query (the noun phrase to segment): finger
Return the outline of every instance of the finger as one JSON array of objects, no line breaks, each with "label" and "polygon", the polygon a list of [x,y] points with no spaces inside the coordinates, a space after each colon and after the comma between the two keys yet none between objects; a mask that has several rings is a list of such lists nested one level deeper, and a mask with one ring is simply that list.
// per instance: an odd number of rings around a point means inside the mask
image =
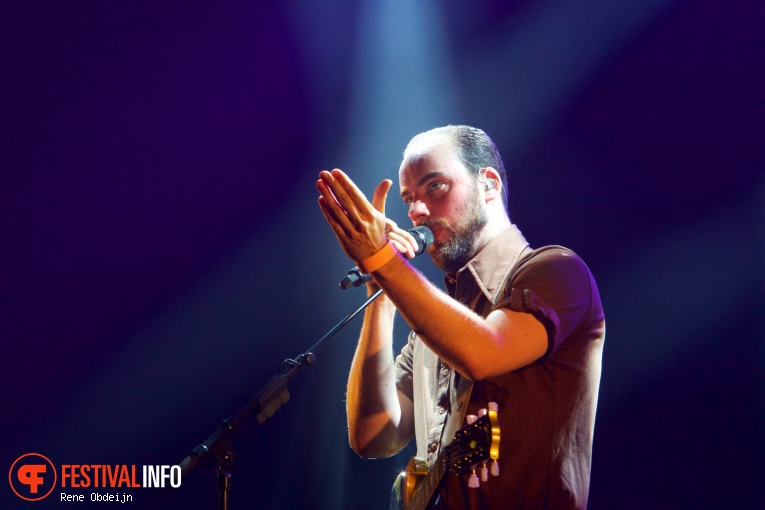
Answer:
[{"label": "finger", "polygon": [[[388,179],[385,179],[378,185],[374,191],[372,201],[372,206],[378,211],[384,214],[385,212],[385,206],[387,198],[387,195],[392,185],[392,181]],[[394,228],[396,223],[393,223]]]},{"label": "finger", "polygon": [[344,229],[337,217],[335,213],[327,201],[323,196],[318,197],[318,201],[321,211],[325,217],[330,226],[334,230],[338,229],[342,232],[344,232]]},{"label": "finger", "polygon": [[408,237],[402,235],[398,232],[392,231],[386,234],[387,239],[394,243],[394,245],[400,253],[405,254],[409,258],[414,258],[417,247],[415,242],[414,244]]},{"label": "finger", "polygon": [[343,226],[335,220],[334,214],[328,204],[324,197],[319,197],[318,200],[321,210],[326,220],[336,237],[342,249],[349,257],[354,258],[346,250],[346,242],[348,238],[348,234]]},{"label": "finger", "polygon": [[335,193],[332,189],[332,184],[334,179],[329,172],[325,171],[321,171],[319,174],[319,179],[317,182],[317,189],[322,190],[322,185],[328,192],[332,197],[335,202],[341,207],[343,206],[339,201]]},{"label": "finger", "polygon": [[403,245],[407,246],[406,254],[410,258],[414,257],[417,250],[418,250],[418,246],[417,242],[411,233],[398,227],[394,221],[386,218],[386,237],[389,239],[394,239]]},{"label": "finger", "polygon": [[389,238],[389,240],[393,245],[396,250],[400,253],[405,255],[409,258],[413,258],[414,254],[410,246],[406,243],[402,243],[399,239]]},{"label": "finger", "polygon": [[323,180],[318,180],[316,185],[321,195],[319,203],[328,221],[331,219],[331,223],[335,223],[342,228],[347,236],[354,229],[352,223],[349,219],[346,211],[337,200],[335,196]]},{"label": "finger", "polygon": [[363,194],[346,174],[339,169],[335,169],[330,172],[323,172],[319,175],[335,196],[340,204],[346,211],[352,222],[355,222],[356,218],[366,220],[369,218],[369,212],[371,205]]},{"label": "finger", "polygon": [[349,218],[349,220],[353,223],[356,218],[358,218],[358,212],[352,200],[349,196],[343,184],[336,179],[332,172],[322,171],[319,175],[320,179],[337,204]]},{"label": "finger", "polygon": [[[392,185],[392,181],[387,179],[382,182],[374,191],[373,198],[371,203],[350,178],[345,173],[338,169],[334,169],[331,173],[335,183],[338,187],[338,198],[340,198],[343,206],[348,208],[349,212],[354,209],[357,212],[360,219],[367,222],[375,220],[378,212],[384,213],[385,202],[388,191]],[[343,200],[343,196],[339,189],[343,190],[349,201],[347,204]],[[349,218],[353,219],[353,214],[349,214]],[[333,187],[333,191],[337,188]]]}]

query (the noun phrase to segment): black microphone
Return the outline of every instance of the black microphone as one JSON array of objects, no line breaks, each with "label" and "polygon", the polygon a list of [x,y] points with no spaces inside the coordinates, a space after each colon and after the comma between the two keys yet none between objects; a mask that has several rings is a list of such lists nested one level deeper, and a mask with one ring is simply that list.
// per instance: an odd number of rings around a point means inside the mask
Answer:
[{"label": "black microphone", "polygon": [[[414,237],[417,244],[417,248],[415,252],[415,256],[421,255],[422,253],[426,252],[428,247],[434,242],[434,236],[432,230],[426,226],[418,226],[407,231]],[[355,265],[347,274],[347,275],[339,284],[340,288],[345,290],[351,287],[357,287],[366,283],[372,279],[371,275],[364,273]]]}]

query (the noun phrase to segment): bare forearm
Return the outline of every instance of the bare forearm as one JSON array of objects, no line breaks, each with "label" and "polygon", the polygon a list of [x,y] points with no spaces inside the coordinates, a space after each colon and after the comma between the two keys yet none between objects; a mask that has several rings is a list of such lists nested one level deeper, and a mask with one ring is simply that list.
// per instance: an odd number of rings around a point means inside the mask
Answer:
[{"label": "bare forearm", "polygon": [[370,305],[366,310],[360,338],[352,364],[348,383],[347,400],[347,410],[350,442],[353,449],[363,456],[390,456],[404,446],[399,439],[402,435],[398,428],[402,426],[401,409],[395,383],[395,372],[392,348],[392,335],[395,306],[383,295]]},{"label": "bare forearm", "polygon": [[475,350],[480,347],[473,341],[467,341],[471,338],[491,336],[491,334],[482,318],[444,293],[433,285],[423,276],[412,268],[402,259],[397,257],[374,274],[375,281],[383,288],[410,326],[426,344],[444,360],[464,375],[471,376],[470,361]]},{"label": "bare forearm", "polygon": [[465,376],[473,380],[478,380],[508,372],[525,366],[539,358],[544,353],[546,346],[546,333],[542,325],[532,315],[505,310],[494,312],[485,319],[442,292],[399,256],[373,274],[375,280],[385,292],[420,338],[441,358]]}]

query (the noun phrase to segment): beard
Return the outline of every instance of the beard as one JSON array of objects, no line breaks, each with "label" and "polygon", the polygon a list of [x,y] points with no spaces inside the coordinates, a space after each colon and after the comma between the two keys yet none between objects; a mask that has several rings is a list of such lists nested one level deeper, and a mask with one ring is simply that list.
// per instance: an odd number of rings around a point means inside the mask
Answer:
[{"label": "beard", "polygon": [[454,274],[468,263],[475,255],[477,251],[476,242],[483,228],[487,224],[488,220],[485,210],[481,207],[480,196],[477,192],[471,198],[464,216],[457,225],[452,226],[444,219],[425,220],[420,224],[430,227],[437,227],[452,234],[444,241],[434,241],[428,251],[436,265],[450,274]]}]

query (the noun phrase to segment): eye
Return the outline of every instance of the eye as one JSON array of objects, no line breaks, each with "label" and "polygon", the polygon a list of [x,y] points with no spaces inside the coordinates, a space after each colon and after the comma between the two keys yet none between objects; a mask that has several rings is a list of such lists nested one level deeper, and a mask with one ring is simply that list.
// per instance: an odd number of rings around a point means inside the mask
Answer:
[{"label": "eye", "polygon": [[443,187],[444,183],[440,181],[432,181],[427,184],[426,188],[428,192],[431,192],[436,191]]}]

